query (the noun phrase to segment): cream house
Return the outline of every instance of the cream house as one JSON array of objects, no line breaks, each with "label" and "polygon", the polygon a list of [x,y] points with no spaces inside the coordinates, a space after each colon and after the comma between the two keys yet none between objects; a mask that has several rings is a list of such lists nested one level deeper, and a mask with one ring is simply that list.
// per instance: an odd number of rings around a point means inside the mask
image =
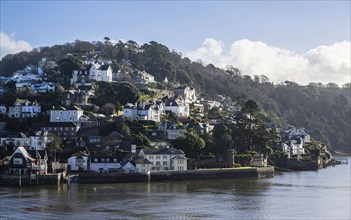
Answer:
[{"label": "cream house", "polygon": [[174,171],[180,171],[187,170],[187,157],[186,159],[185,154],[182,150],[174,148],[164,147],[166,148],[158,149],[142,149],[139,153],[139,157],[142,157],[149,160],[152,164],[151,171],[165,171],[169,170]]},{"label": "cream house", "polygon": [[83,115],[83,110],[76,106],[69,106],[71,107],[63,108],[65,107],[60,107],[50,110],[50,122],[72,122],[76,123],[79,122],[80,117]]}]

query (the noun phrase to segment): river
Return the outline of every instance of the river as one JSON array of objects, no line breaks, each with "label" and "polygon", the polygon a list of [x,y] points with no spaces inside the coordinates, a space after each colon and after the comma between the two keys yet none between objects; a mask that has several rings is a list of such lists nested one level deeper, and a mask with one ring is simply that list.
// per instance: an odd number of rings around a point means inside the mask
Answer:
[{"label": "river", "polygon": [[260,179],[192,181],[114,184],[77,184],[53,186],[21,187],[0,187],[0,219],[27,219],[31,218],[40,219],[278,219],[351,219],[350,209],[351,193],[350,173],[351,157],[348,157],[348,163],[316,171],[285,173],[274,178]]}]

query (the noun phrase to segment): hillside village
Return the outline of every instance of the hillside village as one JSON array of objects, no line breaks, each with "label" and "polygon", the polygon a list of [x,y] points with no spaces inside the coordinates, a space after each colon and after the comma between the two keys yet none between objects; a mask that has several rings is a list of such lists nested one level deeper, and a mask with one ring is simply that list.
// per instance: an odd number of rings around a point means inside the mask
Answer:
[{"label": "hillside village", "polygon": [[306,129],[292,127],[282,128],[275,123],[261,120],[266,115],[254,101],[236,102],[221,94],[211,98],[203,94],[198,86],[177,82],[154,76],[152,72],[147,72],[134,67],[130,60],[122,59],[117,63],[111,60],[102,59],[97,51],[89,51],[90,56],[78,54],[67,54],[66,62],[70,62],[78,57],[84,65],[71,65],[71,74],[66,78],[52,73],[58,64],[54,61],[44,58],[36,65],[32,65],[14,73],[12,77],[0,77],[0,94],[2,98],[0,102],[0,173],[7,175],[26,175],[30,173],[43,174],[65,170],[72,172],[123,173],[143,173],[165,171],[179,171],[203,168],[223,168],[245,166],[262,166],[273,165],[287,168],[287,160],[327,161],[332,158],[326,146],[312,139]]}]

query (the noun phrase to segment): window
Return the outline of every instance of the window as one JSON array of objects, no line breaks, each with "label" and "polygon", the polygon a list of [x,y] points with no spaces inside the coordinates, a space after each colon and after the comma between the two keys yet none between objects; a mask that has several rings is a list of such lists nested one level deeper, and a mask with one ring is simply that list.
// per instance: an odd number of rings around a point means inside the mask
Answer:
[{"label": "window", "polygon": [[167,159],[167,156],[163,156],[163,159]]},{"label": "window", "polygon": [[149,159],[153,159],[153,156],[149,156]]},{"label": "window", "polygon": [[15,165],[19,165],[23,163],[23,162],[22,158],[14,158],[13,161],[14,166]]},{"label": "window", "polygon": [[77,166],[79,167],[83,167],[84,163],[84,159],[80,157],[77,157],[76,162]]},{"label": "window", "polygon": [[156,159],[160,159],[160,156],[156,156]]},{"label": "window", "polygon": [[178,164],[184,164],[184,160],[178,160]]},{"label": "window", "polygon": [[95,157],[94,162],[98,162],[98,159],[96,158]]},{"label": "window", "polygon": [[105,162],[105,158],[103,158],[102,157],[101,162]]},{"label": "window", "polygon": [[113,162],[117,162],[117,159],[115,158],[114,157]]},{"label": "window", "polygon": [[110,158],[106,158],[106,162],[110,162]]},{"label": "window", "polygon": [[167,166],[167,161],[163,161],[163,166]]},{"label": "window", "polygon": [[160,165],[160,161],[156,161],[156,165]]}]

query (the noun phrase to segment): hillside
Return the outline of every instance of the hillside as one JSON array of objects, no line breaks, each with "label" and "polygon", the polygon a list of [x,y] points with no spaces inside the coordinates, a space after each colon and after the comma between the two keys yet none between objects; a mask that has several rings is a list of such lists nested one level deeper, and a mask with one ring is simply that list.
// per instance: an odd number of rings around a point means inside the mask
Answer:
[{"label": "hillside", "polygon": [[[216,67],[211,64],[205,66],[199,61],[194,62],[174,51],[170,50],[165,46],[153,41],[143,45],[138,45],[135,41],[119,42],[114,45],[108,41],[102,42],[88,42],[78,41],[57,46],[37,48],[32,51],[6,56],[0,61],[0,76],[11,76],[15,71],[23,69],[30,64],[37,66],[44,57],[47,61],[40,65],[48,76],[67,86],[73,69],[84,67],[83,58],[88,58],[112,61],[113,72],[135,70],[146,71],[155,77],[158,87],[166,88],[177,83],[189,85],[195,87],[202,97],[214,99],[221,95],[234,102],[243,103],[250,99],[255,100],[266,113],[266,121],[272,121],[284,127],[291,125],[298,127],[305,127],[315,139],[320,140],[335,150],[351,152],[351,125],[350,121],[351,111],[351,89],[349,83],[340,88],[332,83],[325,85],[318,83],[311,83],[307,86],[302,86],[290,81],[276,85],[270,82],[268,78],[264,75],[251,77],[234,67],[229,67],[225,70]],[[50,67],[48,60],[57,63],[57,67]],[[166,77],[169,83],[163,83]]]}]

